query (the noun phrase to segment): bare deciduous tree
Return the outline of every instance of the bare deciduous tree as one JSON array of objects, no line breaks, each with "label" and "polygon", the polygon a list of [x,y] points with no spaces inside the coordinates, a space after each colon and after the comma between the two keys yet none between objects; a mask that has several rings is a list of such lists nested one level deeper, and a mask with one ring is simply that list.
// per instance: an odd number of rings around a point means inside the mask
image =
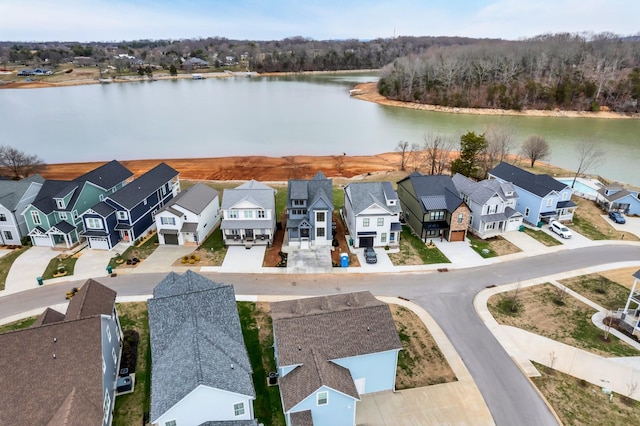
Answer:
[{"label": "bare deciduous tree", "polygon": [[430,133],[425,133],[423,136],[423,144],[422,149],[424,153],[426,167],[430,172],[431,175],[438,174],[442,174],[449,162],[449,157],[453,147],[454,143],[451,138],[441,135],[437,135]]},{"label": "bare deciduous tree", "polygon": [[514,135],[512,129],[504,126],[494,125],[488,128],[485,133],[485,137],[488,143],[484,158],[482,162],[481,168],[484,175],[486,177],[489,171],[499,163],[507,160],[514,148]]},{"label": "bare deciduous tree", "polygon": [[408,141],[399,141],[395,149],[396,151],[400,153],[401,157],[400,166],[401,171],[405,171],[408,160],[409,160],[410,148],[411,147]]},{"label": "bare deciduous tree", "polygon": [[521,148],[521,153],[525,158],[529,159],[531,167],[534,167],[536,161],[541,160],[548,159],[551,153],[549,145],[545,139],[537,135],[533,135],[526,139],[523,144]]},{"label": "bare deciduous tree", "polygon": [[575,148],[578,160],[578,164],[571,187],[574,187],[577,177],[594,167],[596,167],[604,163],[605,159],[605,151],[599,147],[599,145],[594,141],[584,141],[579,144]]},{"label": "bare deciduous tree", "polygon": [[8,146],[0,146],[0,167],[6,168],[11,173],[12,177],[17,180],[28,176],[33,173],[38,165],[43,164],[42,160],[35,155],[27,154],[15,148]]}]

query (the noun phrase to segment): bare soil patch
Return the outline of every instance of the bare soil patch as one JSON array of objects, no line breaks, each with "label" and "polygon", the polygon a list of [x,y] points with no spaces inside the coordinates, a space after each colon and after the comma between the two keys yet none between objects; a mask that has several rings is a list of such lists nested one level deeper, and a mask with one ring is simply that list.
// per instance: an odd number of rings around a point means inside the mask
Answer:
[{"label": "bare soil patch", "polygon": [[421,320],[411,311],[401,306],[391,304],[390,307],[403,347],[399,354],[398,366],[396,374],[396,389],[403,389],[421,387],[430,385],[457,381],[456,377],[437,344]]},{"label": "bare soil patch", "polygon": [[635,266],[636,267],[631,267],[612,270],[601,272],[600,271],[599,275],[603,276],[614,282],[619,284],[629,289],[630,290],[633,285],[634,279],[632,275],[640,269],[639,267]]},{"label": "bare soil patch", "polygon": [[499,236],[498,237],[492,238],[489,242],[490,249],[494,251],[498,256],[506,255],[520,252],[521,250],[516,246],[511,243],[507,240]]}]

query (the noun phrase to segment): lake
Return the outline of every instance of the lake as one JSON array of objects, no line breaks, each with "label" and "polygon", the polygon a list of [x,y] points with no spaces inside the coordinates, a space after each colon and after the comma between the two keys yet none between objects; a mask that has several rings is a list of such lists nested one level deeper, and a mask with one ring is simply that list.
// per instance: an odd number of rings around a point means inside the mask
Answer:
[{"label": "lake", "polygon": [[169,80],[40,89],[0,89],[0,129],[3,145],[13,146],[27,153],[36,154],[47,163],[142,159],[153,159],[255,155],[279,156],[290,155],[366,155],[392,151],[400,140],[421,144],[425,132],[446,134],[457,138],[468,131],[483,132],[489,125],[500,124],[512,128],[518,143],[533,134],[542,135],[552,147],[551,163],[573,170],[577,164],[573,148],[582,140],[596,139],[606,151],[606,162],[590,173],[640,186],[640,173],[635,169],[640,163],[640,120],[549,117],[520,117],[451,114],[383,106],[349,97],[348,91],[356,83],[376,80],[374,74],[326,74],[282,77],[241,77]]}]

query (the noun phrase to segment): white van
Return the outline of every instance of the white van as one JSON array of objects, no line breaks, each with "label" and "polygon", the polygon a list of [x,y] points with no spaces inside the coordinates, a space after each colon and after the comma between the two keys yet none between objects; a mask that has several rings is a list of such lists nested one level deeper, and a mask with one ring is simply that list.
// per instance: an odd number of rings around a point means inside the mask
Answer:
[{"label": "white van", "polygon": [[553,221],[550,221],[550,230],[555,233],[559,235],[563,238],[567,239],[572,237],[572,234],[570,230],[559,222],[555,220],[551,220]]}]

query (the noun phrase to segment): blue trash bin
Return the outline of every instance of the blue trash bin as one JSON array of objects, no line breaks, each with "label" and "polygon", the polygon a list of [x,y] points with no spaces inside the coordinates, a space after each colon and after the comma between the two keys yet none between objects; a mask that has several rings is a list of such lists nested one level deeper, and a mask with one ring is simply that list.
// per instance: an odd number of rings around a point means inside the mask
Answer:
[{"label": "blue trash bin", "polygon": [[108,274],[112,274],[113,270],[111,266],[109,265],[107,265],[106,269],[108,273]]},{"label": "blue trash bin", "polygon": [[345,253],[342,253],[340,257],[341,263],[341,267],[348,267],[349,259],[349,255]]},{"label": "blue trash bin", "polygon": [[41,277],[37,277],[37,281],[39,286],[42,286],[43,284],[43,278]]}]

